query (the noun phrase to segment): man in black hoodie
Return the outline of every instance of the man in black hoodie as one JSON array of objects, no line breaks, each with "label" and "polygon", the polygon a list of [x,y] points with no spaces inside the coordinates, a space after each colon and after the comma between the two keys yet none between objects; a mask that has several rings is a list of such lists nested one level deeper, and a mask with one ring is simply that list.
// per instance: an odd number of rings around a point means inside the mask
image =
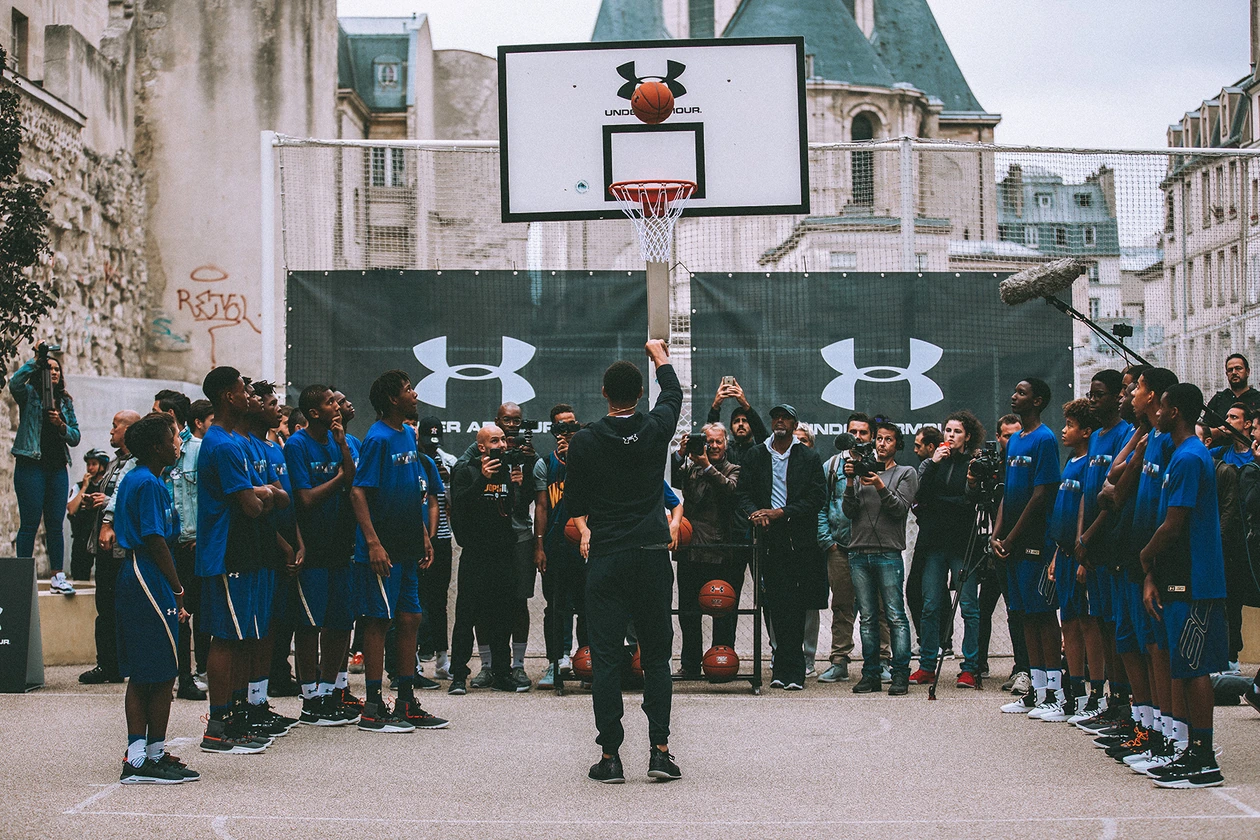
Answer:
[{"label": "man in black hoodie", "polygon": [[683,394],[663,340],[650,340],[645,349],[655,368],[660,391],[656,406],[649,414],[636,410],[643,393],[643,374],[630,362],[620,360],[605,370],[602,392],[609,405],[608,415],[576,433],[569,444],[565,496],[570,516],[585,519],[590,534],[583,547],[588,559],[586,595],[587,621],[592,658],[594,711],[603,758],[589,770],[589,778],[605,783],[625,782],[618,751],[625,735],[622,726],[623,706],[620,683],[624,641],[628,622],[634,621],[644,677],[644,710],[648,718],[650,744],[649,778],[665,781],[681,777],[668,748],[672,685],[671,675],[673,574],[667,547],[671,540],[664,507],[664,471],[670,442],[678,421]]}]

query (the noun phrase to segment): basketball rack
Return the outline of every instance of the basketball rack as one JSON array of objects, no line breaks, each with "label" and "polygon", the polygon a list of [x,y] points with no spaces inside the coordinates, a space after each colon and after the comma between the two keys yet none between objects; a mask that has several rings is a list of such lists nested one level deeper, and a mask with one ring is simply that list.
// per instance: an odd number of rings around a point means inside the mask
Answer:
[{"label": "basketball rack", "polygon": [[675,227],[689,200],[695,193],[698,185],[693,181],[670,179],[621,180],[610,184],[608,190],[634,227],[647,270],[648,335],[650,339],[669,340],[669,263],[672,257]]}]

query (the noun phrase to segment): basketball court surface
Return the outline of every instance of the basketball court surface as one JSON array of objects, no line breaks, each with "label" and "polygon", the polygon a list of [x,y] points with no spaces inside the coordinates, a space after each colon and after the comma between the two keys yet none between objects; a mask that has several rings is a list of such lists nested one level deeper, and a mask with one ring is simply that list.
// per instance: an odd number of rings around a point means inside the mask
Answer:
[{"label": "basketball court surface", "polygon": [[[174,702],[168,745],[203,775],[201,781],[170,787],[117,785],[123,747],[122,686],[81,687],[76,668],[49,668],[47,688],[27,695],[0,695],[0,774],[8,782],[0,809],[0,836],[7,838],[134,838],[139,835],[187,838],[360,838],[368,835],[456,838],[679,838],[924,837],[1253,838],[1260,835],[1260,717],[1249,707],[1217,708],[1216,737],[1227,785],[1211,790],[1159,790],[1091,747],[1088,736],[1064,724],[1045,724],[995,711],[1007,696],[992,687],[976,694],[943,685],[937,702],[929,703],[925,687],[912,687],[909,697],[853,696],[849,682],[754,696],[743,686],[684,685],[675,690],[672,747],[685,776],[666,785],[646,780],[646,726],[635,694],[627,694],[626,785],[605,786],[587,780],[585,771],[598,756],[589,693],[574,691],[559,699],[538,689],[523,695],[423,693],[424,704],[454,721],[448,730],[391,735],[300,726],[261,755],[213,756],[197,750],[205,704]],[[276,704],[282,713],[296,715],[298,700],[285,698]],[[544,662],[530,658],[527,670],[537,680]]]}]

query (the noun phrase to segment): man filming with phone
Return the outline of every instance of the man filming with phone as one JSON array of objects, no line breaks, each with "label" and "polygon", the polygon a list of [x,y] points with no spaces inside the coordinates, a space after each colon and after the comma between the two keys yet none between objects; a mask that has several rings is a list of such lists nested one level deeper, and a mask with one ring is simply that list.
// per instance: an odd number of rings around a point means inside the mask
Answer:
[{"label": "man filming with phone", "polygon": [[734,464],[739,464],[745,453],[769,437],[769,431],[759,414],[752,407],[734,376],[723,376],[707,417],[706,424],[719,423],[721,404],[728,399],[734,399],[738,405],[732,410],[729,423],[730,435],[727,450],[727,459]]}]

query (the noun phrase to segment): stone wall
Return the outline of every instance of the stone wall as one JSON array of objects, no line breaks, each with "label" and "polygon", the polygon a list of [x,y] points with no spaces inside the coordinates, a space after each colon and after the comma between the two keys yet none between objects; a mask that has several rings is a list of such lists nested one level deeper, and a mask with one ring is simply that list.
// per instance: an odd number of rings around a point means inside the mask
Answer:
[{"label": "stone wall", "polygon": [[[82,120],[55,102],[24,94],[20,102],[25,130],[22,178],[48,182],[50,260],[34,270],[57,290],[60,303],[39,328],[38,337],[61,344],[68,387],[73,395],[76,377],[97,376],[145,377],[143,358],[147,322],[147,274],[143,248],[144,190],[133,157],[123,149],[107,157],[84,147]],[[18,526],[11,449],[19,420],[18,408],[6,389],[0,396],[0,553],[11,553]],[[71,475],[77,477],[82,465],[77,452]],[[43,556],[42,537],[37,543],[37,555]]]}]

